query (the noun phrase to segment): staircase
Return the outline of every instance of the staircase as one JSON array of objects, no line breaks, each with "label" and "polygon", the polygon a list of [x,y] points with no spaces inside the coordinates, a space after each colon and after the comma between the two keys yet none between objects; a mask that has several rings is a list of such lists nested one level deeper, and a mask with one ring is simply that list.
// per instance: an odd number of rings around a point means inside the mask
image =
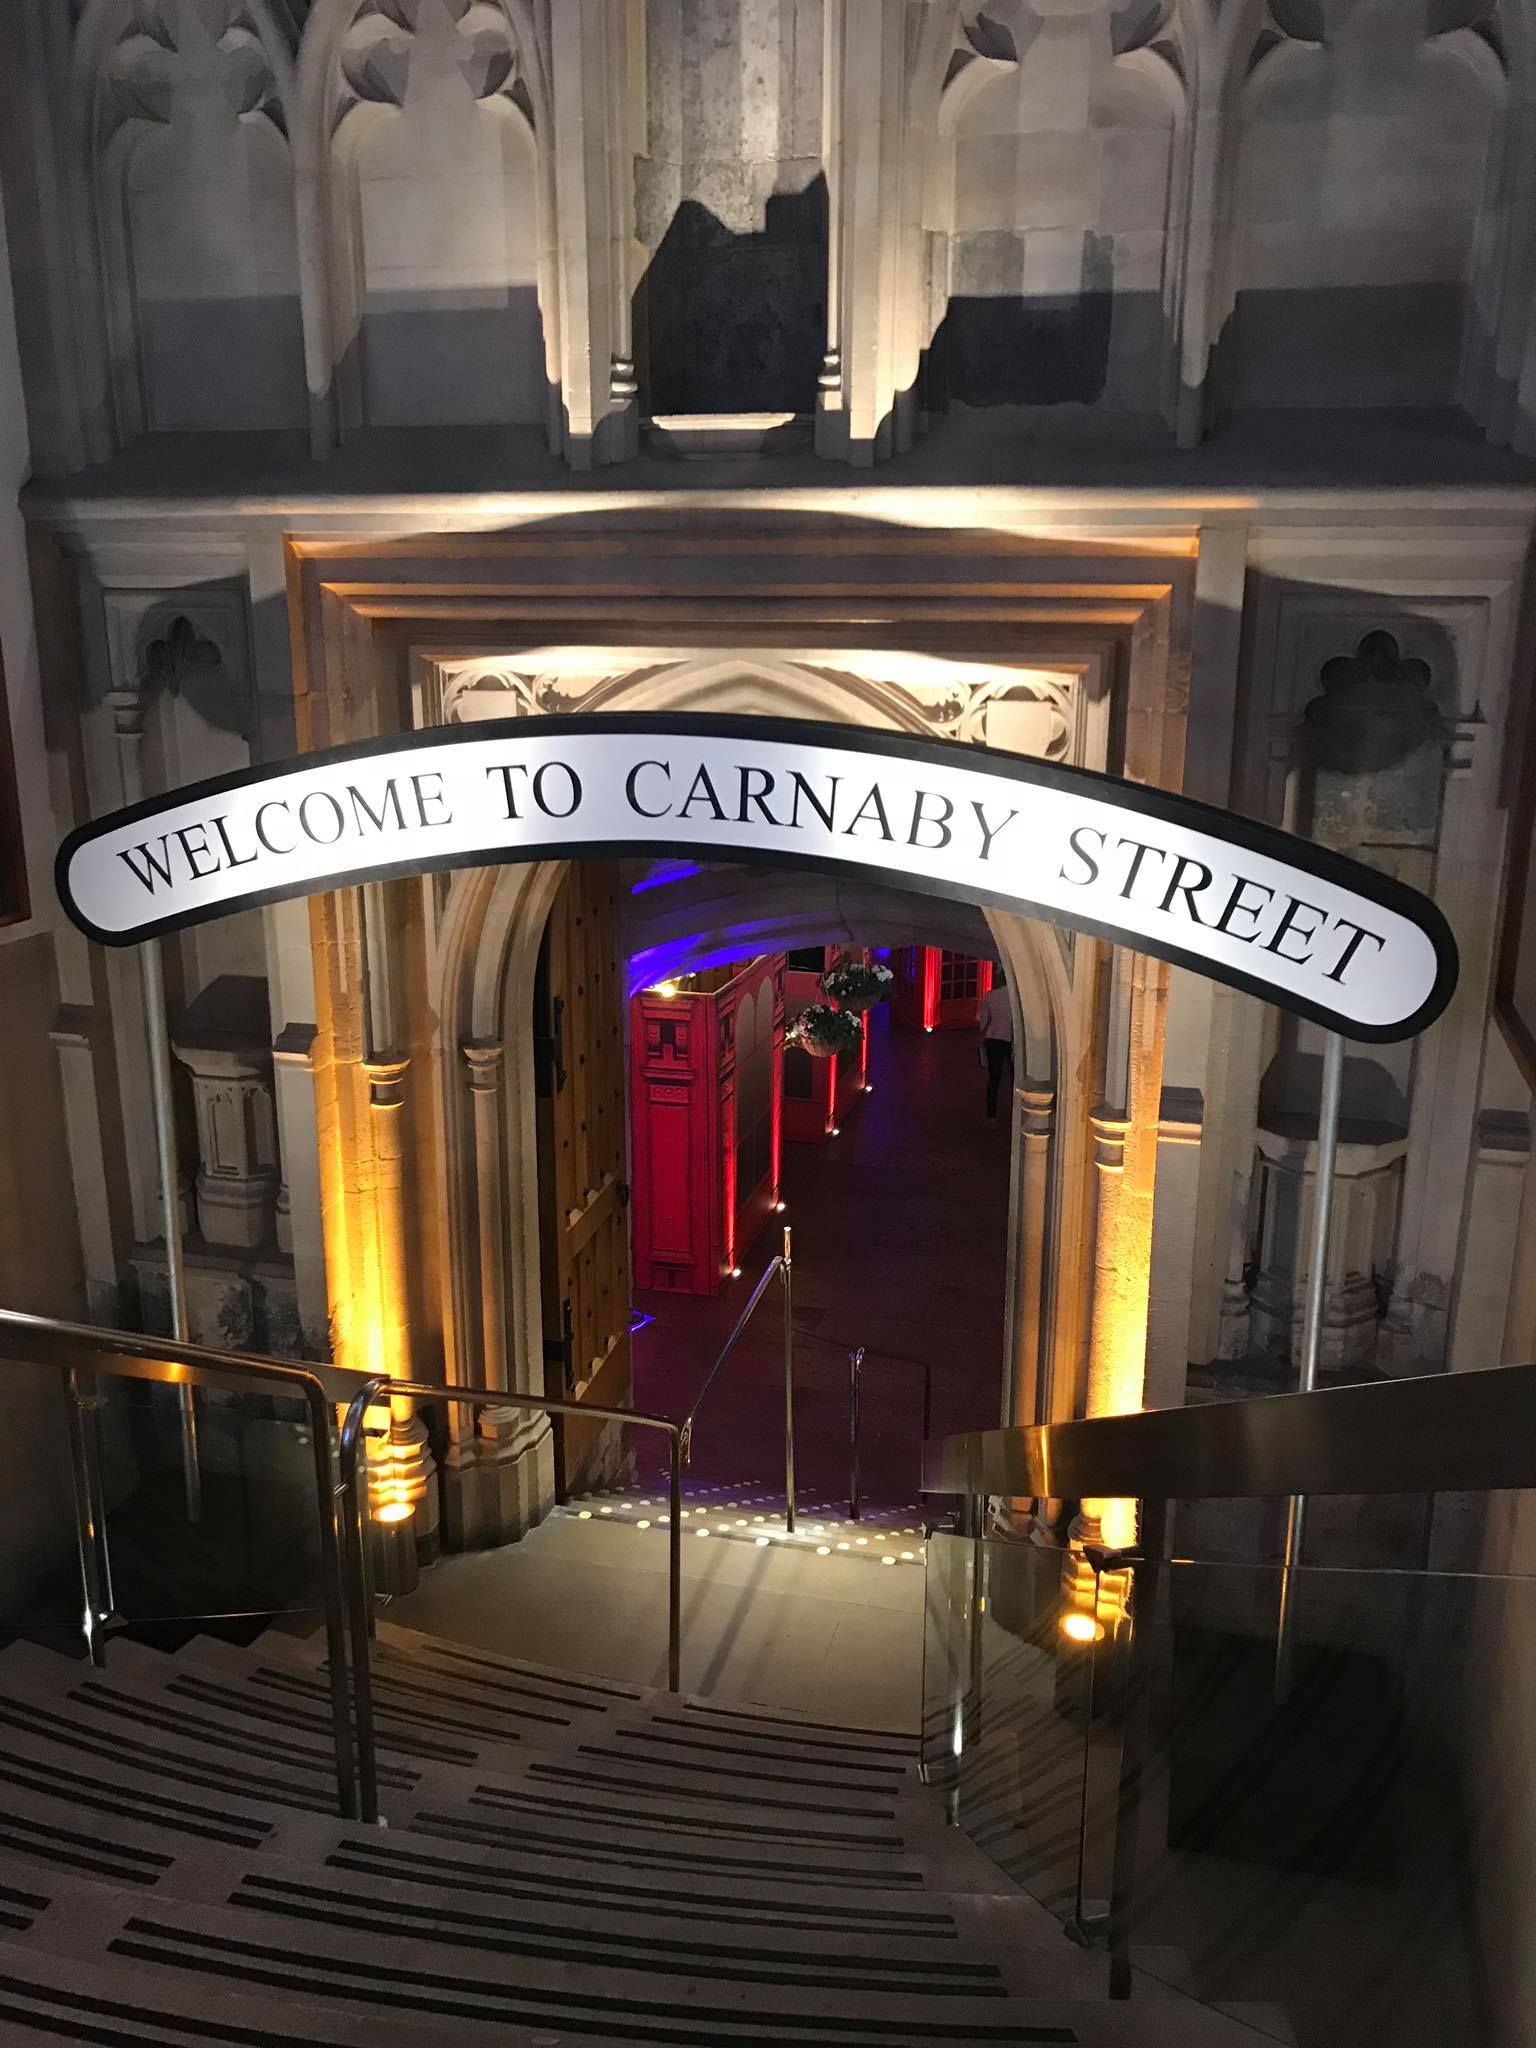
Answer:
[{"label": "staircase", "polygon": [[957,1829],[916,1775],[915,1740],[555,1671],[380,1623],[375,1668],[385,1829],[335,1818],[325,1677],[316,1644],[271,1631],[247,1649],[199,1636],[172,1655],[118,1639],[105,1672],[21,1642],[0,1651],[0,2043],[199,2044],[516,2044],[521,2048],[662,2044],[662,2048],[974,2048],[985,2044],[1079,2043],[1089,2048],[1253,2048],[1289,2038],[1270,2013],[1219,2014],[1176,1991],[1177,1957],[1146,1955],[1133,2002],[1108,2002],[1103,1958],[1081,1951]]}]

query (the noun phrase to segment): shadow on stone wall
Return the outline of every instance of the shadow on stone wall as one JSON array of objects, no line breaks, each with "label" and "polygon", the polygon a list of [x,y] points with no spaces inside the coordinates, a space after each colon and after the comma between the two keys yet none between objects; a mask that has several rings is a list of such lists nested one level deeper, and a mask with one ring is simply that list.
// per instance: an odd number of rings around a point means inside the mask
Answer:
[{"label": "shadow on stone wall", "polygon": [[771,195],[766,204],[764,229],[754,234],[736,234],[696,199],[680,203],[635,292],[634,321],[642,409],[649,414],[813,411],[826,341],[828,237],[828,202],[825,178],[819,175],[799,193]]}]

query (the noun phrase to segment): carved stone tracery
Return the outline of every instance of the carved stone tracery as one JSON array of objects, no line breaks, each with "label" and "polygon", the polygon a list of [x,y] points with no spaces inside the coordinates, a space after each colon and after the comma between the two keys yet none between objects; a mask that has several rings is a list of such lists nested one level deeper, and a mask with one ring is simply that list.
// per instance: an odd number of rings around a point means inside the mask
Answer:
[{"label": "carved stone tracery", "polygon": [[534,119],[517,36],[506,14],[490,0],[363,0],[342,42],[338,58],[339,81],[332,112],[333,133],[357,105],[403,107],[415,61],[429,56],[456,69],[475,102],[503,96],[515,103],[531,125]]},{"label": "carved stone tracery", "polygon": [[[1015,670],[975,664],[910,659],[883,675],[878,657],[842,664],[819,652],[793,664],[812,688],[819,679],[845,687],[855,669],[873,704],[883,700],[906,715],[915,713],[936,736],[972,743],[985,743],[1057,761],[1077,757],[1078,678],[1042,670]],[[683,682],[702,665],[699,657],[611,666],[575,654],[565,661],[549,655],[540,666],[515,658],[468,657],[435,663],[434,723],[473,722],[476,718],[546,715],[578,709],[599,710],[609,696],[632,686],[639,672]],[[735,668],[747,680],[755,667],[749,650],[736,657],[710,658],[710,670]]]},{"label": "carved stone tracery", "polygon": [[111,91],[102,104],[107,135],[130,119],[168,125],[174,120],[178,95],[216,94],[235,118],[265,119],[285,135],[289,126],[271,54],[264,41],[260,24],[243,0],[134,0],[131,14],[111,56],[106,76]]}]

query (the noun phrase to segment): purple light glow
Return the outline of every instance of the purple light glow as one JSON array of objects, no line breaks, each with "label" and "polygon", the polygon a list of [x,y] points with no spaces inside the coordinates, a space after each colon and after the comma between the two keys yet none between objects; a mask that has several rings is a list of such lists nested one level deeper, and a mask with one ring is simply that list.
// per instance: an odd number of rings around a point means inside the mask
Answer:
[{"label": "purple light glow", "polygon": [[628,992],[632,996],[667,980],[715,966],[742,963],[764,954],[782,950],[776,931],[746,923],[709,934],[691,934],[630,954],[628,961]]},{"label": "purple light glow", "polygon": [[703,871],[699,863],[683,861],[665,861],[658,863],[640,880],[631,885],[630,894],[635,895],[697,875]]}]

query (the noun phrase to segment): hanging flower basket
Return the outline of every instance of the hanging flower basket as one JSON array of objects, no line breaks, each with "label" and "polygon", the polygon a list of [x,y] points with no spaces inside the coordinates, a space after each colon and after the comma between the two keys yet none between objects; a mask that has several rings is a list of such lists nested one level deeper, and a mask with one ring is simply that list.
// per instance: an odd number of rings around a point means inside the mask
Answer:
[{"label": "hanging flower basket", "polygon": [[854,961],[843,961],[822,975],[820,985],[822,992],[845,1010],[864,1012],[887,995],[893,980],[892,970],[882,965],[867,965]]},{"label": "hanging flower basket", "polygon": [[863,1035],[863,1027],[858,1015],[822,1004],[811,1004],[801,1012],[786,1032],[786,1043],[800,1047],[813,1056],[823,1058],[850,1054],[857,1050]]}]

